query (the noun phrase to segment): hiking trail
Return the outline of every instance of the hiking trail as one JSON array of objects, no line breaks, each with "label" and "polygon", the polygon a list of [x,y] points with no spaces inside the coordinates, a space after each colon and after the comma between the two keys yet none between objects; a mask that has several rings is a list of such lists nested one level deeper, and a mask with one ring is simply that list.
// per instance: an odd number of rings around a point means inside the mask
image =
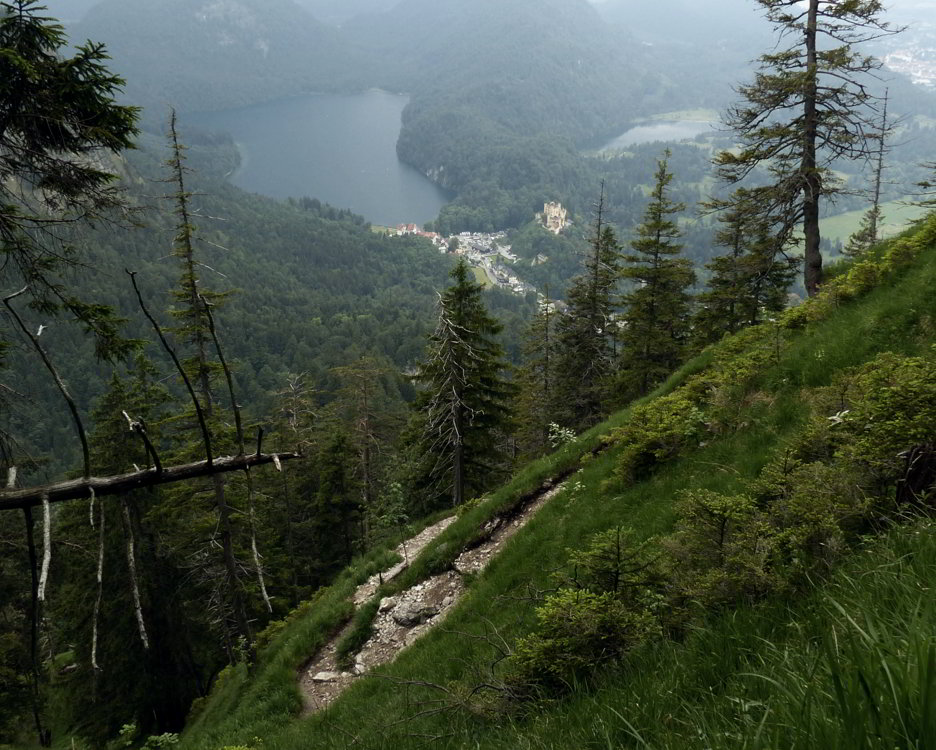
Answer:
[{"label": "hiking trail", "polygon": [[[462,551],[450,570],[425,580],[394,596],[384,598],[380,601],[371,636],[355,656],[352,671],[342,670],[338,663],[337,645],[354,624],[351,620],[329,640],[299,672],[299,684],[305,716],[323,710],[354,682],[375,668],[388,663],[399,653],[441,622],[465,592],[464,574],[478,574],[493,560],[509,539],[528,523],[541,507],[562,489],[564,485],[547,482],[530,499],[511,514],[492,518],[483,528],[483,537],[481,543]],[[382,584],[392,580],[406,570],[413,559],[456,520],[457,516],[451,516],[429,527],[397,547],[396,552],[404,559],[387,570],[373,576],[356,590],[352,600],[358,609],[373,598]]]}]

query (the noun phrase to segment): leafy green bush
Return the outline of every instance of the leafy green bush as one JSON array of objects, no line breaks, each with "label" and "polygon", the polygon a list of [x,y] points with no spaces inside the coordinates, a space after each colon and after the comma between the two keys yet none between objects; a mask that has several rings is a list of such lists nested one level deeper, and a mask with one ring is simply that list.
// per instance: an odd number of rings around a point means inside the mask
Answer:
[{"label": "leafy green bush", "polygon": [[846,436],[840,453],[843,457],[864,465],[878,478],[886,482],[896,479],[902,472],[905,462],[901,455],[904,451],[920,445],[931,444],[936,440],[936,362],[933,358],[906,357],[891,353],[883,353],[857,371],[854,377],[854,394],[851,399],[851,409],[843,415],[841,427]]},{"label": "leafy green bush", "polygon": [[773,532],[766,516],[748,495],[728,496],[705,490],[694,490],[683,493],[677,505],[679,519],[674,534],[664,540],[663,547],[666,553],[666,564],[670,580],[671,606],[679,610],[689,600],[707,607],[718,606],[744,599],[751,600],[780,587],[781,583],[771,572],[770,561],[774,545]]}]

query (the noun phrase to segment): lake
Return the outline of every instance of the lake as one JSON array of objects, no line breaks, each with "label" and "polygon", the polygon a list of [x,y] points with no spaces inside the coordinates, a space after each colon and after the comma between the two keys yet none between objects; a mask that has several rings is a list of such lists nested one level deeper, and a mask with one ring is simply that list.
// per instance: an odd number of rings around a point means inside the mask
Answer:
[{"label": "lake", "polygon": [[279,198],[309,196],[340,208],[348,208],[376,224],[393,226],[406,222],[421,223],[435,218],[441,208],[450,198],[445,192],[416,170],[400,162],[395,151],[401,125],[401,115],[408,98],[373,89],[363,94],[343,95],[309,95],[231,110],[186,115],[187,124],[205,129],[230,133],[238,144],[242,158],[241,166],[230,178],[233,183],[246,190]]},{"label": "lake", "polygon": [[600,148],[599,152],[623,150],[635,145],[654,142],[675,142],[693,139],[700,134],[714,132],[716,124],[710,121],[689,120],[667,121],[662,120],[633,127]]}]

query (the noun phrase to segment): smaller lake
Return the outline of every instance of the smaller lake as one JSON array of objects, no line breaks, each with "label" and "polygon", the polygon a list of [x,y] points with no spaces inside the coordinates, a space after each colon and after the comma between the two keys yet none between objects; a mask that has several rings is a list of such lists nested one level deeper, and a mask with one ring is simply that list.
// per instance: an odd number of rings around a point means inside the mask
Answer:
[{"label": "smaller lake", "polygon": [[679,121],[657,121],[632,128],[600,148],[599,152],[623,150],[635,145],[654,142],[674,142],[694,139],[696,136],[715,131],[716,124],[710,121],[688,120]]},{"label": "smaller lake", "polygon": [[374,90],[354,95],[309,95],[231,110],[186,115],[187,123],[204,129],[231,133],[241,150],[242,165],[231,177],[232,183],[246,190],[279,198],[308,196],[341,208],[348,208],[376,224],[395,226],[403,222],[423,223],[434,218],[449,199],[445,192],[416,170],[399,161],[395,150],[407,97]]}]

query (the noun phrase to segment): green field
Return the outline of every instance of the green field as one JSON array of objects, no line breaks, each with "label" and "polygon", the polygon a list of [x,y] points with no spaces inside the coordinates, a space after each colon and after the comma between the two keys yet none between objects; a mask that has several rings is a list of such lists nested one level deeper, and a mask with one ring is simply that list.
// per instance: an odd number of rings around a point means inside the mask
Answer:
[{"label": "green field", "polygon": [[[880,228],[881,238],[893,237],[905,229],[911,223],[921,218],[927,212],[922,207],[908,204],[913,198],[909,196],[902,199],[882,204],[881,208],[883,219]],[[858,230],[862,216],[866,213],[865,209],[844,213],[823,219],[821,225],[822,236],[846,243],[849,237]]]},{"label": "green field", "polygon": [[486,271],[482,268],[472,266],[471,269],[477,282],[485,288],[490,288],[494,286],[493,282],[490,279]]}]

